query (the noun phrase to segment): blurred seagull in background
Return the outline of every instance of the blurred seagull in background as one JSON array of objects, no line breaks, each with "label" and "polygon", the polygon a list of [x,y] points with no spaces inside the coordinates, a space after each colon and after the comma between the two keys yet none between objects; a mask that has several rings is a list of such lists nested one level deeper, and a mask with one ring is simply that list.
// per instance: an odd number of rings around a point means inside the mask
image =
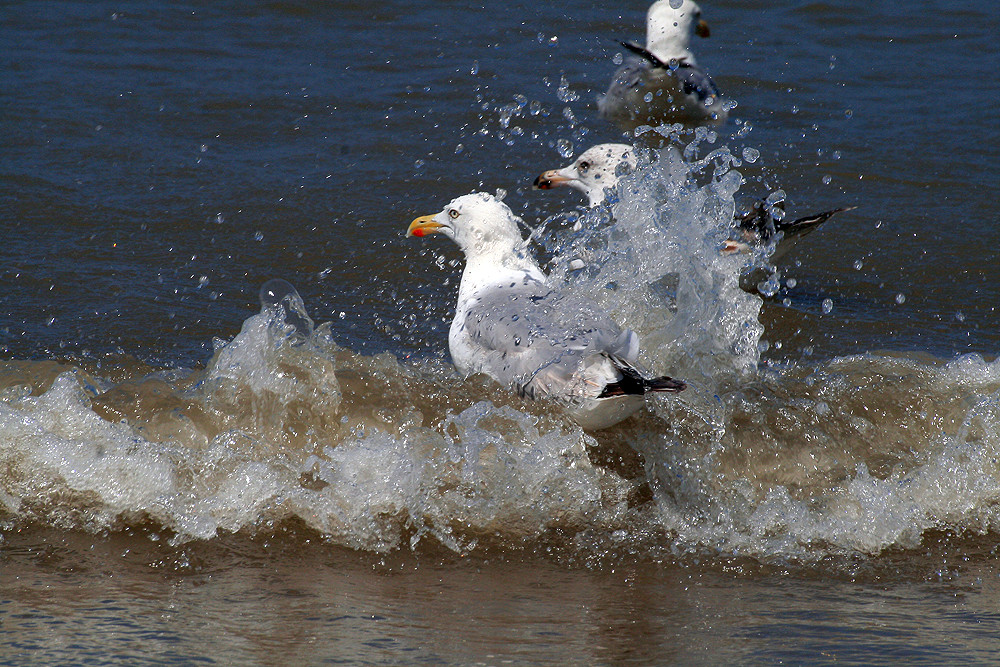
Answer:
[{"label": "blurred seagull in background", "polygon": [[659,0],[651,5],[647,13],[646,44],[642,46],[631,42],[621,42],[633,55],[616,73],[606,93],[599,97],[598,106],[601,116],[629,132],[642,125],[658,126],[667,123],[679,122],[689,125],[723,122],[727,115],[721,100],[721,94],[709,75],[697,65],[689,46],[692,35],[709,36],[708,26],[702,18],[699,6],[692,0]]}]

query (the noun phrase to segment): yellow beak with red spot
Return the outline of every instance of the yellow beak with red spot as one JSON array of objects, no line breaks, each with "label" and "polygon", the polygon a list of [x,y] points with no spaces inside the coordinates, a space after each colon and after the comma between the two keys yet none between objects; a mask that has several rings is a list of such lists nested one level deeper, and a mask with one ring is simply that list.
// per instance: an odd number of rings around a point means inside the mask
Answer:
[{"label": "yellow beak with red spot", "polygon": [[414,219],[410,224],[407,230],[406,237],[422,237],[439,231],[444,226],[435,220],[436,215],[426,215]]}]

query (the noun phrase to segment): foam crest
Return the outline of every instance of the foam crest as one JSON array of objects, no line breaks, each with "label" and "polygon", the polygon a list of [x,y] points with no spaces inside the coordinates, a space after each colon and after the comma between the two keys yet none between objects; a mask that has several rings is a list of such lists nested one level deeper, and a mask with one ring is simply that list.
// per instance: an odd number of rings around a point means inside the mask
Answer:
[{"label": "foam crest", "polygon": [[415,428],[399,439],[374,429],[311,457],[303,471],[323,485],[308,502],[311,511],[303,517],[317,529],[355,547],[378,551],[416,545],[429,538],[459,553],[468,552],[484,537],[508,545],[520,545],[559,527],[573,532],[589,527],[602,527],[619,519],[626,506],[630,486],[589,462],[585,447],[590,438],[574,428],[540,428],[537,419],[513,409],[483,401],[445,419],[441,429]]},{"label": "foam crest", "polygon": [[415,546],[428,540],[464,554],[486,538],[498,544],[523,544],[558,528],[572,532],[611,524],[621,516],[633,486],[591,463],[586,450],[596,442],[565,418],[529,413],[489,400],[468,401],[471,387],[440,370],[402,366],[388,355],[361,357],[336,347],[325,324],[308,333],[307,315],[292,287],[274,284],[263,296],[261,313],[248,318],[234,340],[220,344],[203,372],[156,372],[99,388],[92,377],[75,368],[54,376],[49,385],[31,389],[31,365],[21,368],[29,382],[9,385],[0,404],[5,518],[9,525],[28,520],[67,528],[112,529],[151,521],[177,541],[214,538],[221,533],[258,530],[290,518],[303,522],[337,544],[379,552]]},{"label": "foam crest", "polygon": [[[982,532],[1000,529],[1000,363],[971,355],[945,363],[903,356],[855,355],[812,366],[771,367],[721,395],[709,419],[697,403],[663,401],[611,432],[589,436],[551,407],[499,393],[485,379],[459,379],[440,362],[407,366],[386,355],[364,357],[335,347],[325,324],[300,343],[288,335],[284,320],[265,306],[230,343],[220,346],[205,372],[144,372],[116,383],[68,366],[58,373],[48,361],[5,368],[0,414],[1,511],[6,527],[33,523],[94,531],[150,524],[176,541],[214,538],[222,533],[267,531],[286,519],[310,526],[332,543],[375,552],[442,546],[462,554],[486,548],[533,548],[556,540],[597,558],[624,547],[635,553],[724,554],[811,562],[834,555],[877,554],[888,548],[915,548],[929,529]],[[646,483],[607,463],[617,443],[640,453]]]},{"label": "foam crest", "polygon": [[126,425],[104,421],[90,409],[88,398],[75,373],[65,372],[56,377],[47,391],[41,395],[0,402],[0,451],[4,464],[4,504],[15,517],[26,517],[56,526],[74,526],[107,527],[123,514],[157,514],[164,501],[176,493],[174,467],[169,452],[148,445]]},{"label": "foam crest", "polygon": [[810,561],[833,554],[877,554],[888,548],[916,548],[928,529],[986,532],[998,529],[1000,489],[1000,364],[972,356],[943,365],[903,358],[862,355],[838,359],[805,374],[798,368],[770,376],[761,388],[741,394],[725,432],[687,433],[688,437],[671,452],[650,452],[659,523],[676,537],[675,548],[696,552],[711,550],[766,559],[787,558]]}]

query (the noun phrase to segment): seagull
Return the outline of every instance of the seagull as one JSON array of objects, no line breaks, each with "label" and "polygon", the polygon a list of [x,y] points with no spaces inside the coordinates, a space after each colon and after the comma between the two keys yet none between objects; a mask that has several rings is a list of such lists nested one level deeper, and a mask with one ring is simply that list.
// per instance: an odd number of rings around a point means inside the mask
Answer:
[{"label": "seagull", "polygon": [[594,301],[559,291],[525,250],[517,218],[503,202],[483,192],[454,198],[440,213],[416,218],[407,229],[407,237],[441,233],[453,240],[465,254],[466,264],[460,284],[456,311],[449,333],[449,349],[456,368],[466,376],[481,371],[527,398],[554,400],[585,430],[609,428],[639,410],[645,404],[645,394],[652,392],[680,392],[686,383],[667,377],[648,378],[634,366],[640,349],[637,333],[619,327]]},{"label": "seagull", "polygon": [[637,162],[633,147],[625,144],[614,143],[596,145],[583,152],[572,164],[560,169],[545,171],[534,180],[533,188],[546,190],[565,185],[580,191],[588,198],[588,206],[592,208],[602,203],[605,198],[605,188],[613,188],[622,174],[636,168]]},{"label": "seagull", "polygon": [[701,18],[701,10],[693,0],[659,0],[651,5],[647,13],[646,46],[622,41],[622,46],[635,55],[617,71],[606,93],[598,98],[598,108],[602,117],[615,123],[628,132],[642,125],[658,126],[667,123],[679,122],[690,125],[723,122],[727,116],[718,88],[706,72],[697,65],[689,46],[691,35],[709,37],[708,25]]},{"label": "seagull", "polygon": [[842,207],[803,217],[787,222],[783,220],[784,206],[782,200],[770,206],[765,200],[757,200],[745,214],[735,216],[736,232],[724,245],[722,250],[723,254],[744,253],[771,243],[779,232],[783,235],[770,256],[770,261],[776,261],[794,247],[799,241],[837,213],[854,210],[856,206]]},{"label": "seagull", "polygon": [[[770,261],[775,261],[787,253],[805,236],[838,213],[854,210],[856,206],[841,207],[785,222],[783,202],[772,204],[762,200],[755,202],[748,212],[734,216],[734,233],[723,245],[721,252],[725,254],[745,253],[767,245],[781,232],[782,236],[770,257]],[[534,180],[533,188],[546,190],[562,186],[569,186],[583,193],[588,199],[588,206],[592,208],[604,203],[607,190],[615,187],[621,177],[636,168],[637,161],[633,147],[626,144],[610,143],[595,145],[585,151],[571,164],[563,168],[545,171]]]}]

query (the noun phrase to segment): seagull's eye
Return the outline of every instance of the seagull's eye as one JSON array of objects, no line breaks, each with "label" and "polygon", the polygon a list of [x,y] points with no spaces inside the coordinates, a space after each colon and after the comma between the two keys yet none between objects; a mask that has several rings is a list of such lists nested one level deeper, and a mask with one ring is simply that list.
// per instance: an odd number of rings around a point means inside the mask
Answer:
[{"label": "seagull's eye", "polygon": [[577,169],[580,174],[585,174],[590,168],[590,163],[586,161],[581,161],[578,165]]},{"label": "seagull's eye", "polygon": [[455,209],[449,209],[448,214],[451,219],[455,219],[459,217],[459,212]]}]

